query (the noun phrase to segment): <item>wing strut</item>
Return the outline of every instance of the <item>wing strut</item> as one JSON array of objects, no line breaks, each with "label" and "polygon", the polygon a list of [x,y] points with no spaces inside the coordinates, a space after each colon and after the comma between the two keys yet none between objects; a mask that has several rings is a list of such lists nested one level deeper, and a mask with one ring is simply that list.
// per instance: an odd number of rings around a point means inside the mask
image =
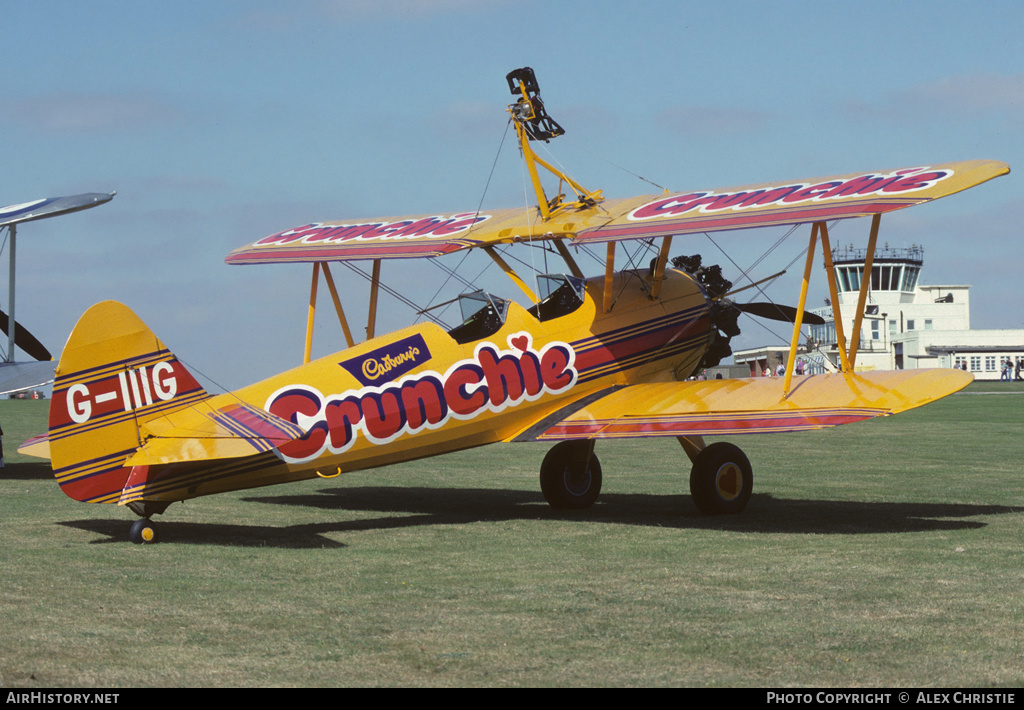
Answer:
[{"label": "wing strut", "polygon": [[783,387],[783,399],[790,395],[790,387],[802,322],[817,236],[820,235],[833,312],[833,317],[842,372],[850,372],[854,370],[868,291],[870,287],[873,261],[880,224],[881,214],[875,214],[872,218],[864,269],[859,288],[857,307],[848,348],[843,328],[838,296],[838,290],[827,229],[825,222],[815,222],[812,228],[799,300],[789,352]]},{"label": "wing strut", "polygon": [[527,296],[533,304],[537,304],[539,300],[536,295],[523,280],[508,264],[497,252],[493,246],[484,246],[483,249],[488,255],[505,273]]},{"label": "wing strut", "polygon": [[795,367],[795,361],[806,301],[818,232],[821,224],[816,222],[812,227],[799,299],[794,320],[794,328],[791,340],[783,387],[783,400],[789,397],[792,374]]},{"label": "wing strut", "polygon": [[354,343],[348,323],[332,276],[326,261],[322,265],[324,275],[331,294],[332,298],[348,347],[352,347]]},{"label": "wing strut", "polygon": [[868,289],[871,279],[873,260],[880,223],[881,215],[877,214],[873,216],[863,275],[860,284],[857,309],[854,322],[849,358],[851,370],[855,365],[856,356],[859,346],[859,342]]},{"label": "wing strut", "polygon": [[554,244],[559,253],[565,261],[573,276],[583,279],[585,276],[573,257],[561,239],[554,239]]},{"label": "wing strut", "polygon": [[377,306],[380,282],[380,275],[381,259],[374,259],[372,269],[371,287],[368,317],[368,321],[366,330],[367,334],[367,341],[375,337],[375,329]]},{"label": "wing strut", "polygon": [[829,287],[831,302],[832,302],[838,349],[841,363],[841,371],[846,372],[853,371],[847,353],[847,345],[842,323],[841,315],[836,315],[839,311],[838,290],[827,227],[824,222],[818,222]]},{"label": "wing strut", "polygon": [[672,236],[670,235],[663,238],[659,255],[657,261],[653,278],[652,290],[649,296],[650,301],[657,300],[660,293],[661,284],[664,279],[664,274],[668,259],[668,254],[671,246]]},{"label": "wing strut", "polygon": [[315,316],[316,302],[319,278],[320,262],[314,262],[313,266],[310,293],[307,317],[307,324],[304,351],[303,365],[310,363],[313,331]]},{"label": "wing strut", "polygon": [[603,313],[610,313],[612,306],[612,289],[614,274],[614,266],[616,242],[610,240],[607,245],[606,270],[605,275],[603,297]]},{"label": "wing strut", "polygon": [[325,280],[329,288],[334,306],[348,347],[352,347],[354,343],[350,328],[341,303],[336,286],[328,266],[327,262],[314,262],[312,276],[307,321],[307,326],[303,364],[307,364],[310,360],[315,313],[318,288],[318,272],[322,268]]}]

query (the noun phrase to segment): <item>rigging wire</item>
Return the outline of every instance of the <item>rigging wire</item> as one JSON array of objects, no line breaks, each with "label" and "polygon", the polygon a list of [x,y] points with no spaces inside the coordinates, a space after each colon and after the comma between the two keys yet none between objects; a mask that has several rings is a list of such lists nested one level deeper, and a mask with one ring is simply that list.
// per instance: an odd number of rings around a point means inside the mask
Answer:
[{"label": "rigging wire", "polygon": [[[790,236],[791,236],[800,225],[794,225],[745,271],[741,268],[731,256],[707,232],[703,233],[742,274],[742,278],[750,279],[749,273]],[[781,336],[773,330],[759,318],[753,317],[745,313],[753,322],[779,340],[788,341],[790,336]],[[783,271],[787,271],[800,260],[806,257],[808,247],[804,247],[786,266]],[[761,296],[774,305],[774,301],[758,283],[754,286]],[[821,348],[819,344],[813,349],[827,360],[827,355]],[[802,331],[804,327],[810,328],[807,324],[802,324],[801,335],[810,338],[810,333]],[[834,229],[839,220],[834,220],[829,226],[830,231]]]},{"label": "rigging wire", "polygon": [[631,176],[649,184],[663,191],[667,191],[669,189],[616,163],[608,158],[603,154],[592,151],[587,148],[585,144],[581,144],[579,148],[586,153],[603,161],[614,168],[618,169]]},{"label": "rigging wire", "polygon": [[[418,313],[421,309],[420,306],[394,289],[383,283],[378,279],[378,287]],[[349,261],[339,262],[355,273],[361,276],[369,282],[373,283],[373,277]],[[431,313],[424,311],[422,314],[442,327],[449,328],[449,326]]]},{"label": "rigging wire", "polygon": [[[486,181],[475,213],[478,217],[482,210],[482,205],[487,193],[495,171],[496,166],[506,140],[509,133],[509,129],[512,124],[512,118],[510,117],[506,124],[501,140]],[[465,285],[472,288],[473,284],[460,277],[455,274],[465,261],[471,250],[467,248],[455,270],[448,269],[446,266],[442,269],[448,272],[449,278],[445,279],[433,295],[427,302],[427,308],[431,307],[442,291],[453,277],[460,281]],[[419,320],[419,315],[417,315],[415,322]]]}]

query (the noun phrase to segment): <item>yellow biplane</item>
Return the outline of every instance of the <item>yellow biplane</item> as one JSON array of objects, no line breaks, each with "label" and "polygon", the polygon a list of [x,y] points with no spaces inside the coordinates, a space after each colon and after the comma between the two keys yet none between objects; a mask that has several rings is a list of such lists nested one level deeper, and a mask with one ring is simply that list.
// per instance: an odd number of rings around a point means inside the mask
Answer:
[{"label": "yellow biplane", "polygon": [[[585,509],[597,500],[603,475],[593,447],[599,438],[676,436],[692,463],[690,483],[693,500],[703,514],[739,513],[752,491],[752,471],[746,456],[730,442],[705,445],[704,436],[817,429],[901,412],[954,393],[973,379],[957,369],[855,373],[859,323],[855,323],[848,346],[837,319],[841,358],[838,373],[793,376],[813,256],[820,242],[833,302],[838,302],[827,221],[871,216],[868,253],[873,253],[881,214],[953,194],[1009,172],[1007,164],[994,161],[961,162],[733,188],[611,199],[583,187],[537,155],[530,143],[553,139],[564,132],[545,110],[534,73],[525,67],[506,76],[515,101],[508,108],[538,201],[533,208],[391,217],[309,224],[275,234],[233,251],[225,260],[232,265],[302,262],[313,264],[305,361],[301,366],[234,392],[211,395],[130,309],[116,302],[100,302],[82,315],[59,359],[47,435],[25,443],[21,451],[49,457],[62,490],[77,501],[125,505],[140,516],[129,536],[135,542],[154,542],[157,530],[149,519],[172,503],[201,496],[365,469],[500,442],[556,442],[543,461],[539,478],[544,497],[555,508]],[[468,248],[483,251],[522,289],[529,306],[477,289],[459,295],[463,322],[449,329],[430,321],[379,336],[374,333],[383,259],[432,258]],[[702,266],[698,257],[668,259],[674,236],[798,223],[808,225],[810,234],[799,304],[794,308],[735,303],[718,268]],[[793,323],[785,377],[701,380],[692,377],[730,353],[728,341],[743,310]],[[369,260],[370,297],[366,341],[355,344],[328,265]],[[328,357],[310,360],[313,317],[321,274],[329,289],[349,348]],[[564,272],[537,275],[532,286],[507,263],[501,250],[519,242],[542,243],[562,256]],[[645,239],[655,255],[648,268],[615,270],[616,243]],[[588,279],[576,263],[572,249],[606,244],[604,273]],[[558,179],[557,195],[547,197],[541,170]],[[862,314],[870,278],[864,277],[860,293]]]}]

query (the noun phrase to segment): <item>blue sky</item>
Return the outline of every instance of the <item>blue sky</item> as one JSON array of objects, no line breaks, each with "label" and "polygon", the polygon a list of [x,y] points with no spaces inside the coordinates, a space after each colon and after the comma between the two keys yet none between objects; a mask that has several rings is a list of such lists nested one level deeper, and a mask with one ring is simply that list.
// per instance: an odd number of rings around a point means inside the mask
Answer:
[{"label": "blue sky", "polygon": [[[117,190],[115,201],[91,211],[24,225],[18,231],[18,319],[57,354],[80,313],[97,300],[116,299],[130,305],[187,364],[213,381],[210,390],[239,387],[301,362],[309,277],[307,266],[226,266],[222,260],[234,248],[289,227],[314,221],[521,205],[524,200],[522,168],[509,139],[495,162],[507,122],[505,73],[523,65],[535,68],[548,111],[568,132],[546,148],[577,180],[612,197],[660,192],[636,174],[673,190],[693,190],[979,158],[1002,159],[1018,170],[1024,148],[1024,4],[1017,2],[657,2],[449,0],[130,1],[3,0],[0,205],[73,193]],[[1024,328],[1019,226],[1024,218],[1019,172],[967,192],[883,218],[881,242],[925,246],[924,283],[971,284],[974,328]],[[405,262],[384,264],[384,277],[412,297],[430,298],[435,271]],[[738,263],[749,266],[784,232],[747,230],[718,240]],[[343,269],[335,270],[351,320],[363,321],[366,285]],[[313,354],[328,354],[344,342],[325,297]],[[802,229],[758,268],[763,276],[790,262],[807,243]],[[860,219],[837,226],[833,241],[864,245],[869,225]],[[706,261],[728,263],[704,237],[675,246],[673,253],[704,253]],[[412,322],[409,309],[388,300],[381,326],[388,329]],[[740,344],[757,346],[777,339],[748,320]],[[787,278],[769,293],[778,301],[795,303],[795,286]],[[515,287],[501,279],[492,289],[514,297]],[[812,306],[825,292],[820,273]]]}]

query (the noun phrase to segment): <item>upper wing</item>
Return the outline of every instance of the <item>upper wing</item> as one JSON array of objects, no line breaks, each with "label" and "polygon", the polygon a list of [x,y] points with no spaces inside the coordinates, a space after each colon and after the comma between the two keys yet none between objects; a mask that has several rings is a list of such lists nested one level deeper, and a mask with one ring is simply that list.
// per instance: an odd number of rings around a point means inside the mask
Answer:
[{"label": "upper wing", "polygon": [[576,243],[603,242],[683,234],[824,221],[878,214],[948,196],[1009,172],[1009,166],[1002,162],[982,160],[730,188],[609,200],[587,208],[560,212],[545,223],[537,210],[510,209],[442,215],[420,215],[312,223],[271,235],[234,251],[225,259],[228,264],[306,262],[393,258],[433,257],[461,249],[535,239],[569,238]]},{"label": "upper wing", "polygon": [[537,441],[570,439],[716,435],[797,431],[829,427],[897,413],[923,405],[962,389],[973,380],[973,376],[960,370],[932,369],[830,374],[794,377],[789,397],[783,397],[781,377],[650,383],[624,387],[571,411],[556,413],[516,437],[517,441]]},{"label": "upper wing", "polygon": [[825,221],[879,214],[937,199],[969,188],[1009,172],[1009,166],[999,161],[969,161],[956,163],[758,185],[720,190],[704,190],[635,200],[636,204],[606,224],[581,230],[576,239],[581,242],[597,242]]}]

